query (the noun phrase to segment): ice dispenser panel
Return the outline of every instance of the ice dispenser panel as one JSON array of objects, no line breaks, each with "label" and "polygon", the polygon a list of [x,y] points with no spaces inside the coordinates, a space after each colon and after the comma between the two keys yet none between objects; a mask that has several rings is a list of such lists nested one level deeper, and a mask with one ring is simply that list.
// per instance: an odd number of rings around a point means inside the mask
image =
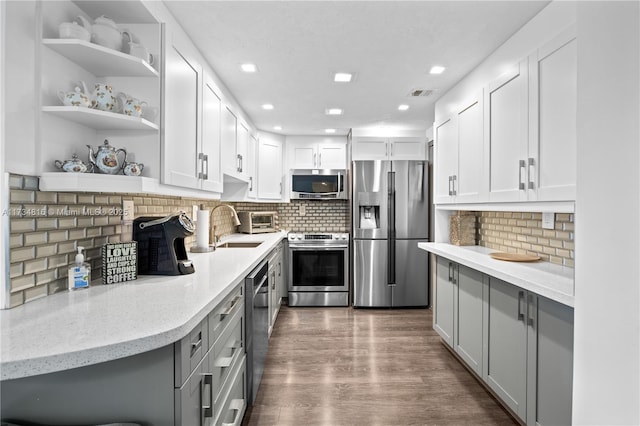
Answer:
[{"label": "ice dispenser panel", "polygon": [[360,229],[376,229],[380,228],[380,202],[378,201],[378,197],[376,193],[359,193],[358,196],[359,218],[359,223],[358,225]]}]

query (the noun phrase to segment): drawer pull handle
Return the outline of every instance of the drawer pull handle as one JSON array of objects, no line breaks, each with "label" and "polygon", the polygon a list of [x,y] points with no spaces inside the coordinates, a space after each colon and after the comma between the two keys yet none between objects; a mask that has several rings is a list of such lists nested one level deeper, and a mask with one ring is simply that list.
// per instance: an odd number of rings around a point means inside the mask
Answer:
[{"label": "drawer pull handle", "polygon": [[230,404],[229,411],[233,411],[237,414],[234,415],[234,421],[231,423],[222,423],[222,426],[239,426],[242,419],[242,417],[240,414],[243,410],[245,403],[244,399],[233,399]]},{"label": "drawer pull handle", "polygon": [[195,352],[199,350],[202,345],[202,332],[198,333],[198,339],[196,342],[192,342],[191,345],[191,356],[193,356]]},{"label": "drawer pull handle", "polygon": [[525,295],[524,291],[519,291],[518,294],[518,321],[525,321],[525,308],[523,308],[523,304],[525,303]]},{"label": "drawer pull handle", "polygon": [[201,387],[201,400],[204,401],[204,397],[205,387],[209,385],[209,406],[203,405],[202,407],[203,417],[208,418],[213,418],[213,374],[205,373],[203,375],[203,379]]},{"label": "drawer pull handle", "polygon": [[232,348],[232,355],[228,357],[221,357],[216,360],[214,364],[215,367],[222,368],[226,368],[230,367],[232,363],[236,353],[236,350],[240,348],[241,346],[241,342],[239,341],[235,341],[230,348],[231,350]]},{"label": "drawer pull handle", "polygon": [[232,301],[228,308],[223,312],[220,315],[222,320],[225,316],[226,316],[230,314],[233,310],[235,306],[241,298],[240,296],[239,296],[232,300]]}]

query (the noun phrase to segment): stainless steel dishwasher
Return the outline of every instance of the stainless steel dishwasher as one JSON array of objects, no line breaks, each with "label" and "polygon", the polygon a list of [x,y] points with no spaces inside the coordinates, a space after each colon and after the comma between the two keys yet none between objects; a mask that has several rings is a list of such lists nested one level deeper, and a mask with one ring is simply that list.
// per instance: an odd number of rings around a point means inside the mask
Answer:
[{"label": "stainless steel dishwasher", "polygon": [[245,337],[247,380],[247,405],[252,406],[257,394],[264,368],[265,360],[268,348],[268,338],[269,316],[268,303],[269,299],[268,266],[268,261],[264,260],[245,278]]}]

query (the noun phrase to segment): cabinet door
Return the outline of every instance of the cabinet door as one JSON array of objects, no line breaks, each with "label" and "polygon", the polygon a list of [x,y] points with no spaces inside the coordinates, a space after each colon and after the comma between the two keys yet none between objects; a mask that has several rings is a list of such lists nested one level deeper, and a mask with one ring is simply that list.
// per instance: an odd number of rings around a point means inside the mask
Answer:
[{"label": "cabinet door", "polygon": [[482,201],[486,197],[485,180],[483,172],[483,147],[484,135],[483,128],[484,124],[483,119],[483,92],[479,91],[459,108],[457,116],[458,130],[458,171],[455,183],[456,199],[457,203]]},{"label": "cabinet door", "polygon": [[490,84],[487,90],[485,112],[485,168],[489,175],[489,200],[501,202],[526,200],[527,194],[525,187],[526,176],[528,104],[527,95],[528,86],[526,61],[522,61],[508,72]]},{"label": "cabinet door", "polygon": [[455,183],[451,180],[457,174],[458,168],[458,146],[456,122],[454,118],[450,118],[435,127],[435,149],[434,192],[433,199],[435,204],[440,204],[451,203],[455,200],[452,188]]},{"label": "cabinet door", "polygon": [[188,379],[181,388],[175,390],[175,425],[184,425],[205,426],[213,424],[213,412],[205,410],[205,407],[213,407],[213,399],[212,378],[208,371],[210,352],[207,352],[201,363],[196,368]]},{"label": "cabinet door", "polygon": [[239,163],[238,168],[238,173],[242,176],[247,176],[248,149],[250,136],[248,127],[242,122],[238,122],[237,134],[236,155]]},{"label": "cabinet door", "polygon": [[500,280],[490,277],[488,295],[487,344],[486,382],[506,404],[511,409],[522,419],[526,420],[527,360],[527,327],[525,322],[526,312],[526,291]]},{"label": "cabinet door", "polygon": [[282,200],[282,146],[280,142],[262,138],[259,142],[258,159],[258,198],[265,199]]},{"label": "cabinet door", "polygon": [[528,168],[528,184],[529,200],[552,201],[575,200],[576,168],[576,116],[577,94],[577,44],[575,27],[571,27],[540,49],[530,57],[530,130]]},{"label": "cabinet door", "polygon": [[387,160],[389,153],[388,138],[364,137],[353,138],[352,149],[352,161],[363,160]]},{"label": "cabinet door", "polygon": [[398,138],[389,138],[389,160],[426,160],[426,138],[420,138],[398,137]]},{"label": "cabinet door", "polygon": [[191,49],[188,42],[179,38],[173,32],[167,32],[164,77],[163,126],[162,152],[163,160],[162,182],[166,184],[192,188],[199,188],[197,163],[199,140],[198,127],[199,80],[201,73],[201,66],[190,57]]},{"label": "cabinet door", "polygon": [[318,168],[329,169],[346,169],[346,144],[321,144],[318,145],[317,153],[318,151]]},{"label": "cabinet door", "polygon": [[222,167],[223,173],[237,176],[239,164],[236,154],[237,132],[237,119],[234,113],[226,106],[222,108],[221,125],[221,137]]},{"label": "cabinet door", "polygon": [[483,332],[482,322],[483,318],[483,274],[478,271],[459,264],[457,270],[457,325],[454,336],[455,338],[455,349],[458,354],[478,375],[482,376]]},{"label": "cabinet door", "polygon": [[203,190],[218,192],[222,192],[221,153],[221,99],[216,92],[215,86],[209,77],[205,75],[205,81],[203,86],[202,125],[202,146],[200,158],[201,162],[201,174],[202,181],[201,186]]},{"label": "cabinet door", "polygon": [[436,267],[435,299],[433,319],[434,323],[434,329],[449,346],[454,347],[454,298],[455,294],[453,281],[455,264],[447,259],[437,256]]},{"label": "cabinet door", "polygon": [[528,362],[527,423],[538,425],[572,425],[572,404],[574,312],[572,308],[534,294],[529,294],[529,304],[528,333],[529,337]]},{"label": "cabinet door", "polygon": [[247,193],[248,198],[255,199],[258,193],[257,170],[258,141],[254,135],[250,135],[248,142],[247,163],[247,168],[246,172],[249,183]]},{"label": "cabinet door", "polygon": [[290,149],[289,169],[310,169],[317,168],[317,151],[316,153],[317,143],[294,143]]}]

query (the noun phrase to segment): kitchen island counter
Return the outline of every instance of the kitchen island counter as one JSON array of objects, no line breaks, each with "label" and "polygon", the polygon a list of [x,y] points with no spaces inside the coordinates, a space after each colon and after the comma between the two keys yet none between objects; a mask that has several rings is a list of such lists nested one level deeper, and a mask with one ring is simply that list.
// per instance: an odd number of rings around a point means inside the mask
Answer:
[{"label": "kitchen island counter", "polygon": [[542,261],[528,263],[503,261],[491,258],[488,254],[497,251],[481,246],[458,246],[446,243],[418,243],[418,247],[486,274],[571,307],[574,307],[574,269]]},{"label": "kitchen island counter", "polygon": [[14,379],[65,370],[99,363],[138,354],[171,344],[183,338],[211,312],[245,277],[263,259],[286,237],[286,232],[264,234],[233,234],[222,241],[263,242],[255,248],[222,248],[210,253],[187,253],[195,268],[195,273],[181,276],[139,276],[137,280],[119,284],[96,285],[84,290],[55,294],[0,313],[0,380]]}]

